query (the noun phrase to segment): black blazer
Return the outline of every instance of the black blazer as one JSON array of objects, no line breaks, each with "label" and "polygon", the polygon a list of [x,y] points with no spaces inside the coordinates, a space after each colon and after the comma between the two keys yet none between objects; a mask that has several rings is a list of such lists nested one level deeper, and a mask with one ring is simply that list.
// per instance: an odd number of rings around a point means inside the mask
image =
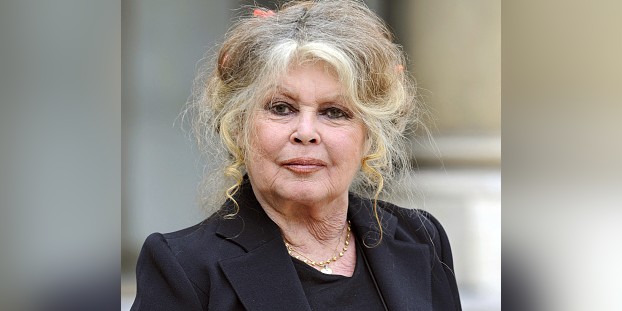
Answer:
[{"label": "black blazer", "polygon": [[[154,233],[147,238],[139,257],[137,267],[137,295],[131,310],[311,310],[291,259],[287,252],[278,226],[267,216],[254,196],[250,184],[245,184],[238,195],[239,213],[232,220],[223,217],[231,208],[231,203],[225,204],[222,210],[201,223],[183,230],[166,234]],[[370,201],[350,194],[348,216],[388,310],[462,310],[453,270],[452,254],[446,234],[436,219],[426,212],[404,209],[385,202],[378,202],[378,212],[384,228],[381,243],[374,247],[365,247],[361,242],[372,246],[379,236]]]}]

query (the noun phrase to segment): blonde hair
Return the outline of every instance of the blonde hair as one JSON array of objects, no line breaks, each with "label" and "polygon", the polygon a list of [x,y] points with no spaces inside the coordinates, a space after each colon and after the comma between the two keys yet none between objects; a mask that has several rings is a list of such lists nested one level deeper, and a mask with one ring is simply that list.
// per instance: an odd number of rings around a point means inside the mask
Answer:
[{"label": "blonde hair", "polygon": [[[203,202],[216,207],[229,198],[235,205],[234,194],[242,185],[249,143],[251,111],[264,100],[273,84],[291,67],[306,61],[322,61],[332,69],[341,82],[358,115],[367,127],[368,154],[362,159],[360,171],[351,186],[351,191],[363,197],[373,197],[375,213],[377,199],[400,174],[406,172],[410,166],[407,131],[414,129],[411,125],[420,123],[420,110],[415,94],[415,84],[406,71],[405,56],[400,46],[393,42],[392,34],[382,20],[359,1],[338,0],[334,1],[293,1],[285,4],[275,12],[260,9],[259,16],[243,17],[230,29],[214,60],[199,75],[195,84],[195,96],[191,102],[193,117],[193,128],[201,150],[222,164],[206,174],[203,186]],[[377,219],[381,231],[381,220]]]}]

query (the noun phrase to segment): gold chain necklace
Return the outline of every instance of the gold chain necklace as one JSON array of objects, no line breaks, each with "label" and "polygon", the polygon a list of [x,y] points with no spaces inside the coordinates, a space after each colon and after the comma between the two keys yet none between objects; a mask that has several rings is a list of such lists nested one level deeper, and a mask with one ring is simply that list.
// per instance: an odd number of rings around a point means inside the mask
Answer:
[{"label": "gold chain necklace", "polygon": [[[332,270],[329,266],[329,264],[336,261],[344,255],[347,250],[349,245],[349,241],[351,233],[351,225],[349,219],[347,222],[347,232],[344,245],[340,252],[337,251],[337,248],[341,239],[341,237],[339,240],[332,257],[322,261],[316,261],[312,260],[307,257],[301,252],[293,248],[293,247],[288,241],[284,240],[284,242],[290,256],[302,261],[310,266],[319,267],[321,272],[327,274],[332,274]],[[294,253],[299,254],[294,256]]]}]

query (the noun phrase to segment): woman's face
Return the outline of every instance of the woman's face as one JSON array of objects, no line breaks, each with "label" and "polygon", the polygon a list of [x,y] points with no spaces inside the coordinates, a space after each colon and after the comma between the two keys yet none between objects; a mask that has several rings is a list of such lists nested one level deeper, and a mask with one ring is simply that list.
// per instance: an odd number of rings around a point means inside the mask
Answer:
[{"label": "woman's face", "polygon": [[343,96],[342,86],[332,73],[321,63],[306,64],[290,69],[278,84],[276,94],[254,112],[253,124],[250,139],[251,148],[246,164],[250,180],[256,193],[269,202],[290,201],[306,204],[329,202],[338,198],[347,199],[348,189],[359,168],[364,151],[365,139],[365,128],[360,119],[355,117],[353,111],[348,102]]}]

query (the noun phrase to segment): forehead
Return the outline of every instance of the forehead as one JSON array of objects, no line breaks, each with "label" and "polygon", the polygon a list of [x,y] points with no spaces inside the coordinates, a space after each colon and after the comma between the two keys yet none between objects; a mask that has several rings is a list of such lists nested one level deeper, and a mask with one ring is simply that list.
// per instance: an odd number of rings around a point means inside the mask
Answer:
[{"label": "forehead", "polygon": [[306,62],[301,64],[297,64],[289,67],[276,81],[275,88],[275,92],[293,97],[309,97],[338,99],[343,100],[347,98],[344,89],[344,85],[340,80],[332,67],[323,62]]}]

